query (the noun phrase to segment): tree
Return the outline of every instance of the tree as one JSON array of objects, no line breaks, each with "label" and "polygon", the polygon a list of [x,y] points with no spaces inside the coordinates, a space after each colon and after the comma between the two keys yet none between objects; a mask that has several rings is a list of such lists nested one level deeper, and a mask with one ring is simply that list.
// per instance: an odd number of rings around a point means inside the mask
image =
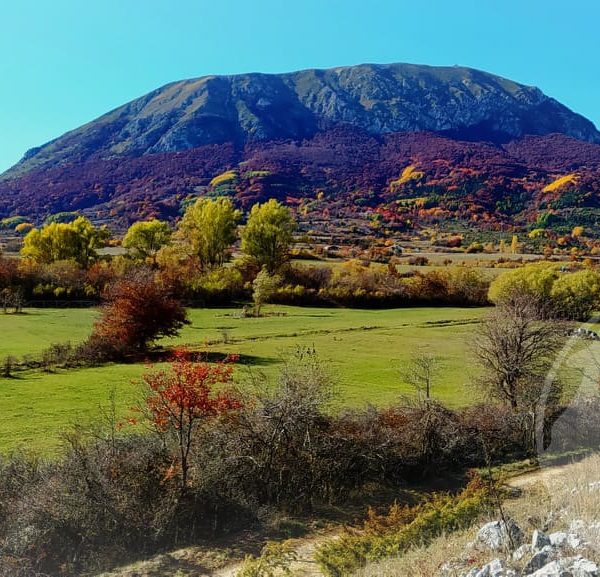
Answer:
[{"label": "tree", "polygon": [[61,260],[72,260],[76,262],[83,268],[88,268],[97,258],[97,249],[103,247],[109,236],[108,230],[104,227],[100,228],[95,227],[86,217],[79,217],[69,223],[52,223],[44,226],[40,229],[34,228],[25,236],[22,255],[41,263],[49,263]]},{"label": "tree", "polygon": [[94,326],[91,342],[107,348],[109,354],[116,356],[131,353],[145,352],[153,341],[163,337],[175,336],[182,327],[188,323],[185,310],[180,302],[173,297],[169,288],[155,280],[154,276],[146,271],[139,271],[115,282],[104,294],[105,302],[101,317]]},{"label": "tree", "polygon": [[236,229],[242,213],[235,209],[231,200],[227,198],[210,199],[206,198],[200,198],[187,209],[178,227],[178,236],[190,248],[190,252],[199,258],[201,268],[210,268],[222,265],[229,256],[229,249],[236,239]]},{"label": "tree", "polygon": [[574,238],[579,238],[584,235],[585,230],[583,226],[576,226],[572,229],[571,236]]},{"label": "tree", "polygon": [[147,416],[155,430],[162,435],[169,435],[175,439],[179,454],[180,475],[180,487],[183,494],[187,490],[190,468],[190,455],[205,423],[221,414],[240,408],[241,404],[238,399],[229,392],[223,390],[215,391],[214,388],[232,383],[233,365],[229,363],[210,364],[205,362],[194,362],[190,360],[190,352],[184,349],[178,349],[175,353],[169,370],[154,370],[145,374],[142,379],[146,387],[145,404],[138,409]]},{"label": "tree", "polygon": [[[534,263],[501,274],[491,283],[488,294],[490,301],[496,304],[511,300],[513,296],[523,294],[537,300],[541,308],[550,309],[552,286],[560,274],[560,264]],[[546,313],[547,311],[539,310]]]},{"label": "tree", "polygon": [[586,320],[597,306],[600,300],[600,276],[596,271],[589,269],[572,272],[564,270],[560,264],[535,263],[502,274],[491,283],[488,295],[490,300],[497,304],[510,300],[519,295],[526,295],[538,302],[538,312],[544,317],[565,318],[575,320]]},{"label": "tree", "polygon": [[561,346],[560,329],[555,322],[541,321],[537,300],[525,294],[516,295],[496,306],[494,310],[483,322],[476,335],[474,346],[474,352],[483,371],[479,382],[491,396],[509,405],[513,412],[524,416],[524,434],[529,448],[534,448],[534,436],[540,404],[543,403],[542,411],[558,403],[562,390],[561,383],[555,378],[548,378],[556,354]]},{"label": "tree", "polygon": [[154,219],[148,221],[143,221],[135,223],[129,228],[122,242],[122,246],[130,250],[134,257],[144,260],[151,259],[152,263],[156,265],[156,256],[159,250],[170,243],[172,232],[167,222]]},{"label": "tree", "polygon": [[267,203],[254,205],[251,210],[246,226],[242,233],[242,250],[260,266],[266,266],[269,273],[274,274],[286,262],[296,226],[295,221],[289,209],[272,198]]},{"label": "tree", "polygon": [[576,272],[563,274],[556,279],[551,290],[551,295],[557,316],[574,320],[587,320],[598,307],[600,300],[600,276],[595,270],[585,269]]},{"label": "tree", "polygon": [[409,384],[416,390],[418,394],[423,396],[428,402],[431,398],[431,393],[434,380],[439,371],[439,362],[437,358],[426,351],[414,351],[406,367],[402,369],[401,376],[405,383]]},{"label": "tree", "polygon": [[14,230],[19,234],[24,235],[31,231],[34,227],[31,223],[25,222],[27,223],[21,223],[16,226]]},{"label": "tree", "polygon": [[517,234],[512,236],[511,245],[511,253],[514,254],[518,254],[519,252],[519,243]]},{"label": "tree", "polygon": [[278,275],[271,275],[265,266],[258,274],[252,283],[253,289],[253,299],[255,306],[255,316],[260,316],[262,305],[270,300],[282,283],[282,278]]}]

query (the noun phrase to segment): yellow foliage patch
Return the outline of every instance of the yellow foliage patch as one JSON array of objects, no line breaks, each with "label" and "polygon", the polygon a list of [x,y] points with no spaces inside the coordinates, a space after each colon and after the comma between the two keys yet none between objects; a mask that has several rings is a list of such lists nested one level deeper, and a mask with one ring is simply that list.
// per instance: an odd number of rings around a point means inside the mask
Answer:
[{"label": "yellow foliage patch", "polygon": [[401,176],[395,180],[390,183],[390,187],[392,190],[401,186],[410,181],[417,181],[422,179],[425,175],[425,173],[421,171],[418,171],[414,165],[408,165],[402,172]]},{"label": "yellow foliage patch", "polygon": [[214,177],[210,182],[210,187],[214,187],[232,182],[237,178],[237,173],[234,169],[223,173]]},{"label": "yellow foliage patch", "polygon": [[395,201],[398,206],[417,207],[423,207],[427,201],[427,197],[415,197],[411,198],[399,199]]},{"label": "yellow foliage patch", "polygon": [[560,177],[556,179],[551,183],[546,186],[542,189],[542,192],[547,193],[555,192],[559,190],[568,184],[575,184],[578,182],[579,178],[575,173],[571,173],[564,176]]}]

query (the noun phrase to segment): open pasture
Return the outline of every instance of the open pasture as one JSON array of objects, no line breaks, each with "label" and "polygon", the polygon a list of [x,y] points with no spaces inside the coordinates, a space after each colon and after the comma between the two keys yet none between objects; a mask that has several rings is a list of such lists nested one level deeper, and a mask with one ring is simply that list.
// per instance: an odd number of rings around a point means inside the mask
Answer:
[{"label": "open pasture", "polygon": [[[417,348],[432,351],[440,360],[440,369],[433,395],[453,407],[473,402],[473,390],[468,386],[473,365],[469,358],[469,345],[474,328],[485,309],[437,308],[415,308],[384,310],[369,310],[268,306],[262,318],[240,318],[238,309],[193,309],[189,311],[190,323],[177,338],[162,341],[164,346],[185,346],[210,353],[235,353],[242,356],[237,380],[243,385],[251,372],[273,378],[283,357],[299,346],[314,347],[338,379],[339,406],[383,405],[413,391],[401,381],[400,368]],[[144,364],[113,364],[100,367],[46,373],[35,370],[17,373],[13,379],[0,378],[0,451],[22,446],[38,450],[52,450],[58,446],[61,431],[73,423],[88,423],[101,414],[100,406],[108,406],[111,389],[115,391],[118,414],[124,417],[135,402],[137,393],[133,380],[143,372]],[[93,309],[27,309],[24,315],[0,315],[0,359],[8,355],[36,355],[52,343],[83,340],[91,329],[96,313]]]}]

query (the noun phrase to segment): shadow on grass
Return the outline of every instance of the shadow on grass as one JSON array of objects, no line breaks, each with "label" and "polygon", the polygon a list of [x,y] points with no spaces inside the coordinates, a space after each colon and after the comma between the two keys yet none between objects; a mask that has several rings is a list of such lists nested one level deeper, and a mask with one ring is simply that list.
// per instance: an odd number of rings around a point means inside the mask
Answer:
[{"label": "shadow on grass", "polygon": [[[232,357],[230,353],[206,351],[186,351],[185,356],[186,360],[194,362],[204,362],[213,363],[230,361]],[[255,355],[243,354],[235,354],[235,364],[254,366],[267,366],[277,364],[280,359],[269,357],[263,357]],[[147,362],[153,363],[168,362],[173,359],[173,350],[155,350],[148,354],[142,359],[131,360],[132,363]]]}]

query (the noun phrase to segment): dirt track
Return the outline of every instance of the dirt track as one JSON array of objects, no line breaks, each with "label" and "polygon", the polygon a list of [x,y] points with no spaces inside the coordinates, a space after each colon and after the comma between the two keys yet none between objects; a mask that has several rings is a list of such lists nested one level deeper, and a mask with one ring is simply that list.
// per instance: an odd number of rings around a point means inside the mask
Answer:
[{"label": "dirt track", "polygon": [[[98,577],[174,577],[180,568],[191,569],[194,547],[186,550],[176,551],[169,555],[162,555],[154,558]],[[324,577],[314,557],[316,549],[321,545],[327,542],[338,538],[343,529],[339,529],[313,534],[306,537],[290,540],[291,550],[295,553],[296,559],[291,568],[295,577]],[[568,472],[570,464],[543,468],[516,476],[508,480],[506,484],[511,487],[518,489],[523,489],[539,483],[548,483]],[[191,573],[199,577],[235,577],[243,563],[238,560],[223,567],[210,571],[197,567],[197,572]]]}]

